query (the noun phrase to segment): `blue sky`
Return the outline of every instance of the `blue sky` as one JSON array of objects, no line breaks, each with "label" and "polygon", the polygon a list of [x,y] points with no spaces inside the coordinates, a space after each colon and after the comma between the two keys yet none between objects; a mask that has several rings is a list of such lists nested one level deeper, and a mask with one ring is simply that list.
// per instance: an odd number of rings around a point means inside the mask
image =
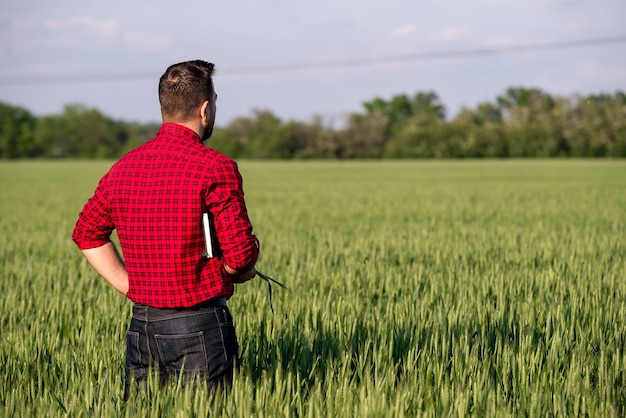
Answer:
[{"label": "blue sky", "polygon": [[[475,107],[479,102],[492,101],[509,87],[538,87],[553,95],[626,92],[626,42],[577,48],[539,50],[483,56],[420,60],[392,61],[389,57],[522,46],[626,36],[626,0],[445,0],[433,1],[401,0],[268,0],[264,1],[140,0],[90,2],[86,0],[0,0],[0,101],[24,107],[39,116],[61,112],[64,105],[76,102],[100,109],[106,116],[127,121],[158,122],[160,118],[156,89],[158,78],[169,64],[189,59],[203,59],[216,63],[215,85],[219,96],[217,126],[223,126],[238,116],[249,116],[253,109],[269,109],[282,119],[306,121],[319,114],[328,125],[340,125],[350,112],[362,111],[362,103],[377,97],[388,99],[398,94],[412,95],[420,91],[436,91],[452,118],[462,106]],[[298,71],[245,71],[241,69],[298,63]],[[329,67],[325,63],[380,59],[382,63]]]}]

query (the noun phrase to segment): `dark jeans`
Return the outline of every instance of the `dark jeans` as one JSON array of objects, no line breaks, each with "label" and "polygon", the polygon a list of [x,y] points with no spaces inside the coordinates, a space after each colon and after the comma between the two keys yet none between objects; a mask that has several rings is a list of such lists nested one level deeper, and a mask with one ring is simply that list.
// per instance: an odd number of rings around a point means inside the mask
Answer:
[{"label": "dark jeans", "polygon": [[210,389],[221,388],[227,390],[232,385],[233,371],[238,355],[238,344],[231,315],[224,301],[220,299],[189,308],[179,309],[159,309],[138,304],[133,305],[131,322],[127,334],[126,360],[125,369],[126,374],[124,398],[127,400],[132,379],[139,383],[145,383],[150,369],[158,371],[160,384],[165,384],[171,379],[178,379],[181,375],[186,378],[199,378],[207,381]]}]

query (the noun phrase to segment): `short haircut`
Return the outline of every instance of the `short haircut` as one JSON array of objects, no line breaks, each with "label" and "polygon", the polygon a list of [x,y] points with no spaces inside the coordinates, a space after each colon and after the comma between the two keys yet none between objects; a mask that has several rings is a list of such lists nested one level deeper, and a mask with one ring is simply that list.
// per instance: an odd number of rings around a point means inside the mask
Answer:
[{"label": "short haircut", "polygon": [[183,122],[193,119],[198,108],[204,101],[210,101],[214,93],[212,80],[212,76],[214,72],[214,64],[199,60],[193,60],[179,63],[170,66],[161,77],[159,81],[159,100],[161,107],[163,118]]}]

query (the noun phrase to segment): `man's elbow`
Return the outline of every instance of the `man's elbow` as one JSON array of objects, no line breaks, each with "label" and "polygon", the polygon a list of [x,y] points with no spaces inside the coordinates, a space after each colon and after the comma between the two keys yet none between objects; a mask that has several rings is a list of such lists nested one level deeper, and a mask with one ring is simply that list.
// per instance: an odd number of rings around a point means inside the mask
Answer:
[{"label": "man's elbow", "polygon": [[83,251],[101,247],[111,242],[110,236],[96,236],[88,234],[82,234],[74,231],[72,235],[72,240],[78,248],[79,250]]},{"label": "man's elbow", "polygon": [[243,246],[224,252],[224,261],[227,267],[232,270],[238,272],[244,272],[250,270],[255,266],[259,253],[259,241],[255,239]]}]

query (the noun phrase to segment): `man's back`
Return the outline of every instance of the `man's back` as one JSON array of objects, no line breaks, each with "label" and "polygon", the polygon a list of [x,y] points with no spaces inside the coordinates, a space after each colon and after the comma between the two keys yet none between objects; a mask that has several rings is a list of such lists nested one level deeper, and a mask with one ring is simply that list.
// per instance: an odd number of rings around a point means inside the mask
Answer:
[{"label": "man's back", "polygon": [[233,292],[232,281],[225,275],[220,257],[208,259],[202,256],[205,244],[201,221],[203,211],[213,214],[217,236],[229,267],[251,264],[251,244],[255,241],[244,203],[241,178],[234,162],[222,154],[203,145],[198,136],[187,128],[174,124],[163,124],[156,137],[121,158],[103,178],[99,186],[103,200],[96,212],[108,212],[110,220],[107,224],[115,225],[120,241],[130,284],[127,296],[135,302],[157,307],[186,307],[217,297],[230,297]]}]

